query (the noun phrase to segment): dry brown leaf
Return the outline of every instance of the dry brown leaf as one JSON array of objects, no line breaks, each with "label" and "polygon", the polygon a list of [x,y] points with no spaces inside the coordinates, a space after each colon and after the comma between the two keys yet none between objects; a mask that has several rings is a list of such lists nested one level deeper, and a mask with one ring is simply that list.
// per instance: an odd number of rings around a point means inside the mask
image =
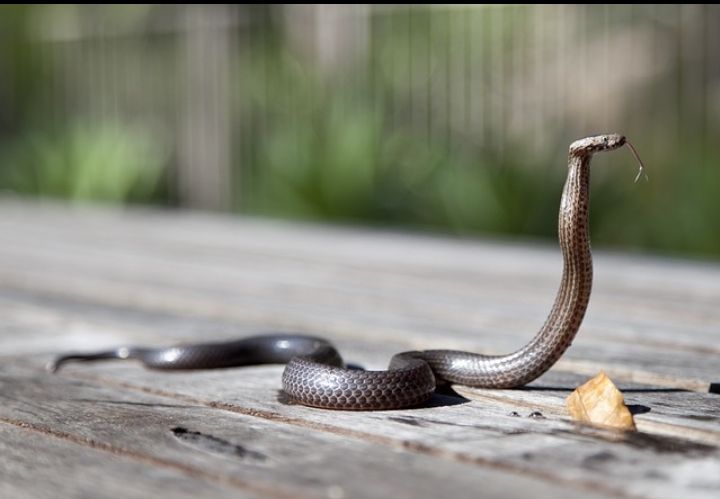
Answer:
[{"label": "dry brown leaf", "polygon": [[566,400],[566,405],[573,420],[585,422],[627,430],[636,430],[634,419],[628,408],[625,404],[623,395],[604,372],[600,372],[597,376],[591,379],[571,393]]}]

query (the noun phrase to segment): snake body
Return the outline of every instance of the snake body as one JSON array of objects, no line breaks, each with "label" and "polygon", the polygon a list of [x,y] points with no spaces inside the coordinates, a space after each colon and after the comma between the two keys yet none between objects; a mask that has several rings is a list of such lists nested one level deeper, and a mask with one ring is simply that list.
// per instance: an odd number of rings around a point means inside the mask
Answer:
[{"label": "snake body", "polygon": [[421,405],[431,397],[436,385],[436,380],[476,387],[507,388],[522,386],[542,375],[562,356],[576,335],[587,309],[592,287],[592,261],[588,228],[590,163],[593,153],[617,149],[626,143],[625,137],[617,134],[607,134],[577,140],[570,145],[567,176],[560,204],[558,227],[559,242],[563,257],[563,273],[554,304],[542,328],[530,342],[515,352],[505,355],[490,356],[461,351],[437,350],[404,352],[394,355],[387,371],[364,371],[344,368],[341,356],[331,344],[322,338],[300,335],[278,335],[256,336],[231,342],[187,345],[164,348],[124,348],[92,354],[72,354],[59,357],[49,367],[54,371],[66,362],[115,358],[140,360],[146,367],[157,369],[205,369],[269,363],[287,363],[282,378],[283,390],[292,398],[305,405],[331,409],[362,410],[394,409]]}]

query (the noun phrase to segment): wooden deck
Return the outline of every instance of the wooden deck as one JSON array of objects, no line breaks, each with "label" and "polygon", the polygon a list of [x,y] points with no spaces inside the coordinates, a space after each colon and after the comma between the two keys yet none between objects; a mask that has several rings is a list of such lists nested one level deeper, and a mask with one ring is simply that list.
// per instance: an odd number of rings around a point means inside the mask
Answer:
[{"label": "wooden deck", "polygon": [[[517,498],[636,497],[716,497],[720,488],[720,393],[720,319],[720,265],[596,252],[596,283],[586,321],[572,348],[553,370],[524,390],[455,389],[468,399],[436,395],[428,408],[364,413],[326,411],[284,404],[278,394],[282,365],[186,373],[150,372],[132,363],[73,365],[53,376],[42,369],[51,356],[69,350],[92,350],[125,344],[164,345],[176,342],[234,338],[265,331],[298,331],[323,335],[337,343],[348,362],[381,370],[394,352],[412,348],[457,348],[489,353],[506,352],[526,342],[541,325],[554,297],[562,263],[557,247],[458,240],[186,213],[93,210],[3,201],[0,206],[0,497],[327,497],[488,497]],[[571,423],[563,405],[566,395],[602,368],[617,382],[634,412],[639,432],[626,435]]]}]

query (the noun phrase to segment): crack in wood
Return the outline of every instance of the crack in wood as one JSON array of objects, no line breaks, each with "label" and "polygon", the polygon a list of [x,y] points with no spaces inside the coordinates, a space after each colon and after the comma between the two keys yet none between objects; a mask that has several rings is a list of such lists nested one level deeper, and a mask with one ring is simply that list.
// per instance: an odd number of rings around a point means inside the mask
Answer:
[{"label": "crack in wood", "polygon": [[401,416],[396,417],[388,417],[387,420],[396,422],[412,426],[423,427],[427,425],[424,422],[416,418]]},{"label": "crack in wood", "polygon": [[106,385],[183,401],[253,417],[260,418],[278,423],[292,425],[350,438],[368,443],[372,443],[460,463],[494,469],[510,473],[515,473],[554,483],[560,483],[583,490],[603,493],[623,499],[639,499],[643,497],[609,485],[604,482],[579,478],[569,478],[547,471],[506,461],[471,455],[466,453],[438,448],[417,441],[401,440],[381,435],[336,426],[300,418],[287,416],[271,411],[249,408],[228,403],[203,399],[107,378],[103,376],[76,373],[72,373],[71,376]]},{"label": "crack in wood", "polygon": [[12,418],[0,417],[0,423],[32,431],[68,442],[106,452],[136,461],[143,462],[156,466],[177,471],[191,477],[205,480],[267,496],[280,499],[292,499],[300,497],[296,492],[286,491],[239,479],[235,477],[211,472],[176,461],[159,457],[123,447],[118,447],[110,443],[58,430]]},{"label": "crack in wood", "polygon": [[[701,430],[669,423],[655,421],[641,420],[637,420],[636,424],[639,431],[648,434],[687,440],[702,444],[709,443],[712,445],[720,446],[720,433],[706,430]],[[562,406],[556,405],[544,404],[537,401],[530,402],[497,394],[491,394],[484,390],[482,394],[477,390],[461,387],[462,393],[466,394],[469,398],[480,401],[488,401],[497,402],[515,407],[520,406],[528,408],[535,409],[539,407],[548,414],[561,417],[567,417]]]},{"label": "crack in wood", "polygon": [[[269,314],[256,313],[252,315],[246,309],[239,317],[234,310],[220,312],[216,306],[197,308],[198,303],[187,303],[181,299],[177,298],[178,303],[171,302],[166,298],[161,302],[147,300],[142,302],[128,302],[124,300],[110,300],[108,293],[88,295],[68,295],[66,287],[61,290],[45,288],[39,289],[22,280],[13,279],[4,276],[3,289],[10,292],[31,294],[35,302],[40,298],[59,300],[63,302],[76,302],[85,306],[89,304],[138,313],[184,317],[192,310],[192,314],[215,319],[223,318],[252,325],[258,324],[312,334],[319,330],[326,330],[337,336],[356,340],[385,341],[386,335],[370,336],[365,328],[356,329],[347,325],[340,327],[325,324],[316,324],[305,318],[288,321]],[[636,369],[631,370],[588,359],[574,359],[562,358],[554,367],[555,371],[586,375],[594,375],[600,370],[605,370],[614,380],[640,383],[707,393],[720,393],[720,383],[694,378],[685,378]],[[407,349],[448,348],[447,344],[438,344],[425,338],[421,344],[409,338],[400,336],[395,338],[395,343],[407,345]],[[451,346],[455,349],[477,351],[475,345],[466,341],[461,341]],[[635,339],[632,344],[644,344],[649,340]],[[682,349],[682,345],[677,345],[667,342],[667,346]],[[490,351],[478,351],[478,353],[491,354],[499,353]],[[651,341],[647,346],[654,346]]]},{"label": "crack in wood", "polygon": [[600,371],[605,371],[613,380],[649,385],[706,393],[712,393],[712,387],[714,383],[704,380],[693,378],[685,378],[636,369],[629,369],[602,362],[587,360],[566,359],[559,360],[554,368],[558,371],[576,374],[594,376]]},{"label": "crack in wood", "polygon": [[226,455],[252,461],[265,462],[268,458],[265,454],[247,449],[241,445],[232,443],[224,439],[196,431],[192,431],[182,427],[175,427],[170,430],[175,438],[185,444],[197,449],[214,454]]}]

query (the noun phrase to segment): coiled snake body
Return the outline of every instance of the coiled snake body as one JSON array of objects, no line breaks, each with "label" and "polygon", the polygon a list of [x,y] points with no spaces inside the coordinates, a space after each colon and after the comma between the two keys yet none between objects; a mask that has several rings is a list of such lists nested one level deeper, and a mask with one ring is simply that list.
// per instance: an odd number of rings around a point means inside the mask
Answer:
[{"label": "coiled snake body", "polygon": [[572,143],[569,152],[568,172],[560,204],[558,231],[563,258],[562,279],[554,304],[544,325],[530,342],[515,352],[506,355],[490,356],[460,351],[436,350],[405,352],[395,355],[387,371],[367,371],[347,369],[335,348],[324,339],[301,335],[275,335],[250,337],[232,342],[188,345],[157,349],[125,348],[93,354],[73,354],[59,357],[48,367],[53,371],[66,362],[115,358],[140,360],[147,367],[158,369],[203,369],[269,363],[287,363],[282,378],[283,390],[296,401],[306,405],[330,409],[363,410],[394,409],[419,405],[427,401],[435,390],[436,380],[476,387],[503,388],[522,386],[543,374],[556,362],[570,345],[581,324],[590,298],[592,281],[592,261],[588,229],[590,161],[594,153],[617,149],[626,143],[625,138],[617,133],[581,139]]}]

